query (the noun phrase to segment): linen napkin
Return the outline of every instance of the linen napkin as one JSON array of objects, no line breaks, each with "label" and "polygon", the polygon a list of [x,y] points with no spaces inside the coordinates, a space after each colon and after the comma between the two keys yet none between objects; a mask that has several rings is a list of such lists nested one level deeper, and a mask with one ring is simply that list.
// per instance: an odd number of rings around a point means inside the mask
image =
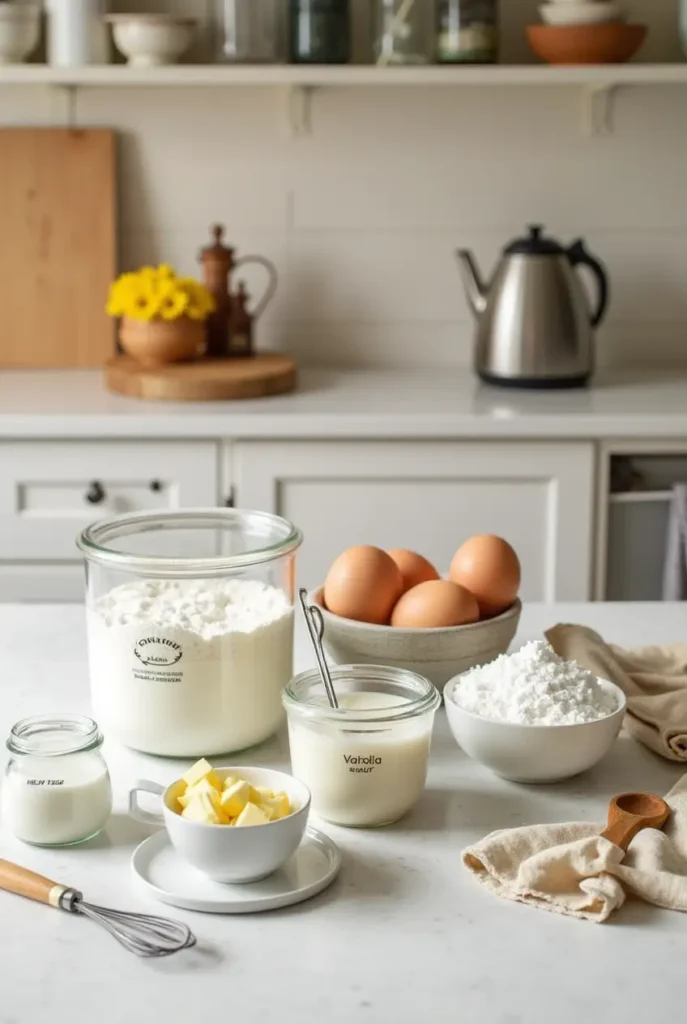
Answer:
[{"label": "linen napkin", "polygon": [[574,660],[600,677],[611,680],[623,690],[627,698],[627,710],[624,726],[634,738],[670,761],[687,762],[687,643],[659,646],[650,646],[629,651],[607,644],[598,633],[584,626],[559,624],[546,633],[547,640],[561,657]]},{"label": "linen napkin", "polygon": [[621,849],[599,835],[604,826],[579,823],[528,826],[494,832],[462,853],[463,863],[479,882],[497,895],[542,909],[600,923],[623,904],[627,893],[632,893],[650,903],[664,908],[687,912],[687,778],[686,774],[665,798],[672,811],[664,830],[646,829],[635,837],[625,855]]}]

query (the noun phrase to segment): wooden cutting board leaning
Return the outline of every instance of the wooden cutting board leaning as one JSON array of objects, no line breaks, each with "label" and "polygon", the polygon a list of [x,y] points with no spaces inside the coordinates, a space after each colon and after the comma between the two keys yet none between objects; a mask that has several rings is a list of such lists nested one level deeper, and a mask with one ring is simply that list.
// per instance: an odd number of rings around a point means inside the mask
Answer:
[{"label": "wooden cutting board leaning", "polygon": [[106,129],[0,128],[0,194],[2,198],[2,230],[0,234],[0,294],[3,312],[0,339],[0,367],[86,367],[103,365],[114,351],[114,324],[105,314],[106,295],[116,270],[115,133]]}]

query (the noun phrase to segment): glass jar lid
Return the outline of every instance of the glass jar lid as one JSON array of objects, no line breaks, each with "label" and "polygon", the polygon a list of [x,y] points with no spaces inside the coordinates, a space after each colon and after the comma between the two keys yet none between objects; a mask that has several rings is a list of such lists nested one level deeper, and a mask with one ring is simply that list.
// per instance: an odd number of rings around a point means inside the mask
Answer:
[{"label": "glass jar lid", "polygon": [[430,681],[414,672],[389,666],[371,665],[330,665],[330,673],[337,696],[349,693],[372,691],[400,697],[399,703],[366,708],[332,708],[328,703],[324,687],[318,669],[309,670],[295,676],[283,691],[282,700],[286,709],[310,718],[347,725],[353,723],[368,724],[401,722],[436,710],[442,701],[438,692]]},{"label": "glass jar lid", "polygon": [[70,715],[43,715],[22,719],[12,727],[6,746],[12,753],[33,755],[43,757],[56,757],[96,749],[102,745],[103,739],[96,722],[86,716]]},{"label": "glass jar lid", "polygon": [[80,535],[77,545],[87,559],[114,568],[146,575],[164,577],[220,575],[225,572],[275,560],[297,549],[302,542],[302,534],[294,525],[284,518],[265,512],[239,509],[200,509],[130,513],[102,520],[88,526]]}]

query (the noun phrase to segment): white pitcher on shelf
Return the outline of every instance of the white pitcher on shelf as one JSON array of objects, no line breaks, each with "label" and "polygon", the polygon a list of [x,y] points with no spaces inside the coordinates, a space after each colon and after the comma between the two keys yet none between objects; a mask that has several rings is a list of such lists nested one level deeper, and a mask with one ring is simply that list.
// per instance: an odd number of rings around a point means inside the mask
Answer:
[{"label": "white pitcher on shelf", "polygon": [[92,64],[105,64],[109,62],[109,50],[108,31],[103,19],[108,7],[107,0],[46,0],[47,26],[47,45],[48,63],[53,66],[66,67],[76,67]]}]

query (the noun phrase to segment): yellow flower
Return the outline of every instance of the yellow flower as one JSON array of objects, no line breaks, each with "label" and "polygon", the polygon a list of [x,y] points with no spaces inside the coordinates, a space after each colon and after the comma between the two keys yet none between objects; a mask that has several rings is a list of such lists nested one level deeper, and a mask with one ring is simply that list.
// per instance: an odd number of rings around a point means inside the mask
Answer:
[{"label": "yellow flower", "polygon": [[142,285],[137,291],[136,294],[131,296],[126,308],[125,315],[137,320],[146,321],[150,321],[160,314],[161,304],[161,299],[159,294],[151,282]]},{"label": "yellow flower", "polygon": [[174,320],[182,316],[186,313],[189,303],[188,295],[184,291],[177,289],[173,286],[170,286],[161,292],[159,300],[159,309],[161,317],[166,320]]},{"label": "yellow flower", "polygon": [[185,315],[197,320],[204,320],[215,307],[214,300],[207,289],[193,278],[179,278],[172,267],[161,263],[157,268],[146,266],[137,271],[123,274],[110,286],[105,309],[108,315],[115,317],[127,316],[139,320],[148,321],[158,317],[171,321]]}]

